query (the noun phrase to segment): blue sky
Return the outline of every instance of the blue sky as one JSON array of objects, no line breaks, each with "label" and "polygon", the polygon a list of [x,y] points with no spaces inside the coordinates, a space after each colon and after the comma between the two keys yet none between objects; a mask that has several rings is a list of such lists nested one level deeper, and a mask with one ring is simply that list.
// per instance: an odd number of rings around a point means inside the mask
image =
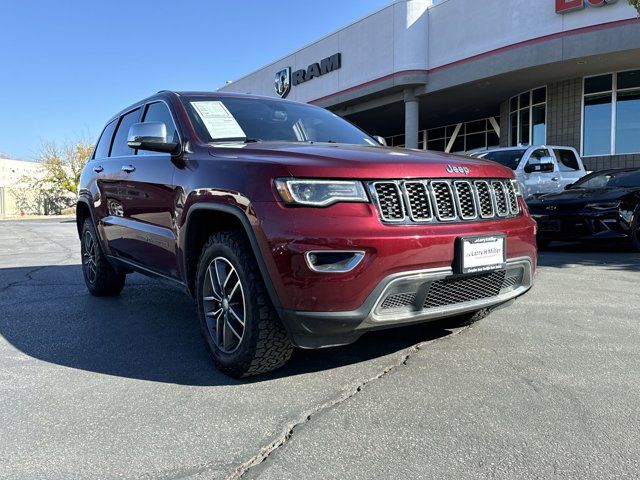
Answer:
[{"label": "blue sky", "polygon": [[82,135],[93,140],[109,117],[129,104],[162,89],[189,90],[214,90],[229,80],[235,79],[388,4],[392,0],[183,0],[179,2],[162,0],[52,1],[3,0],[0,34],[0,151],[20,159],[33,159],[42,140],[63,142]]}]

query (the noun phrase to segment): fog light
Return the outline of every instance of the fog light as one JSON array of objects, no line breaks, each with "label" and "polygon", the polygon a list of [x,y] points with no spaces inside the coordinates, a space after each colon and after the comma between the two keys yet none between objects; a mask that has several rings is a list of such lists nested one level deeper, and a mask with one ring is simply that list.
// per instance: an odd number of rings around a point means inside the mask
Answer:
[{"label": "fog light", "polygon": [[365,255],[364,251],[345,251],[327,250],[325,251],[314,251],[306,252],[305,259],[310,269],[317,272],[326,273],[346,273],[352,270],[361,262]]}]

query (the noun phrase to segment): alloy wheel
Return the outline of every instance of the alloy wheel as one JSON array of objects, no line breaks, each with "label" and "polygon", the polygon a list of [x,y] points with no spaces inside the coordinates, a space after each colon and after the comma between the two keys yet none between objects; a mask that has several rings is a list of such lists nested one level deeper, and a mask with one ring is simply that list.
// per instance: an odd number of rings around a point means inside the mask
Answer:
[{"label": "alloy wheel", "polygon": [[83,247],[82,259],[84,271],[88,281],[92,284],[95,282],[97,275],[97,244],[91,231],[87,230],[84,235],[83,242]]},{"label": "alloy wheel", "polygon": [[246,311],[244,291],[238,273],[231,263],[224,257],[216,257],[208,266],[203,284],[203,303],[206,322],[211,338],[219,350],[225,353],[232,353],[239,347],[244,336],[245,328]]}]

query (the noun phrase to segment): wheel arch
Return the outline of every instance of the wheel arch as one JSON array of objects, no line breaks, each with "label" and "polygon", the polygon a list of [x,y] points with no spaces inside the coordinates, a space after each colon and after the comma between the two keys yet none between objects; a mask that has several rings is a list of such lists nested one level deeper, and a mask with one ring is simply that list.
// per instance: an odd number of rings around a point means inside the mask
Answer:
[{"label": "wheel arch", "polygon": [[179,245],[184,273],[185,283],[190,294],[195,297],[195,282],[197,265],[203,246],[211,235],[217,232],[232,229],[237,229],[244,233],[248,240],[266,286],[271,302],[278,311],[282,308],[263,257],[253,228],[245,212],[238,207],[226,204],[217,204],[201,202],[193,204],[189,209],[179,239]]},{"label": "wheel arch", "polygon": [[93,218],[91,210],[90,203],[88,199],[82,196],[81,195],[78,199],[76,207],[76,223],[77,231],[79,238],[81,235],[84,222],[89,217],[93,222]]}]

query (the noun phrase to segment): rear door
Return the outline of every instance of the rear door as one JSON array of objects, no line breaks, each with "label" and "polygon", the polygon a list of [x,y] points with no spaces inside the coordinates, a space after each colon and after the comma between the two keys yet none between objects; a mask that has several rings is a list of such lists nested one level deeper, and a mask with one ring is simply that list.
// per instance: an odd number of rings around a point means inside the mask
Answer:
[{"label": "rear door", "polygon": [[123,170],[124,166],[132,165],[135,152],[126,145],[126,138],[130,126],[139,121],[142,111],[142,107],[137,107],[121,116],[117,121],[114,137],[111,146],[109,156],[103,163],[104,170],[100,184],[101,196],[101,204],[104,214],[102,221],[102,227],[111,254],[128,259],[133,246],[130,224],[125,220],[126,214],[124,206],[126,199],[136,193],[130,191],[129,174]]},{"label": "rear door", "polygon": [[[170,154],[130,149],[126,143],[129,128],[133,122],[124,122],[116,134],[113,148],[118,148],[123,155],[119,156],[121,173],[118,189],[118,199],[122,205],[122,216],[114,221],[120,228],[118,253],[119,255],[156,272],[178,278],[177,264],[175,210],[177,190],[173,184],[173,179],[176,168]],[[166,124],[169,140],[175,139],[179,142],[179,134],[167,104],[162,101],[148,103],[140,113],[143,122],[162,122]]]},{"label": "rear door", "polygon": [[551,172],[536,172],[528,173],[524,170],[529,162],[533,159],[541,159],[544,157],[554,158],[548,148],[537,148],[532,151],[523,161],[521,165],[522,170],[520,174],[522,177],[522,182],[524,189],[524,194],[525,198],[536,194],[557,192],[559,189],[559,175],[557,163],[554,160],[554,170]]},{"label": "rear door", "polygon": [[577,152],[569,148],[555,148],[553,149],[559,170],[559,182],[561,190],[564,190],[566,186],[574,183],[585,175],[586,173],[577,153]]}]

